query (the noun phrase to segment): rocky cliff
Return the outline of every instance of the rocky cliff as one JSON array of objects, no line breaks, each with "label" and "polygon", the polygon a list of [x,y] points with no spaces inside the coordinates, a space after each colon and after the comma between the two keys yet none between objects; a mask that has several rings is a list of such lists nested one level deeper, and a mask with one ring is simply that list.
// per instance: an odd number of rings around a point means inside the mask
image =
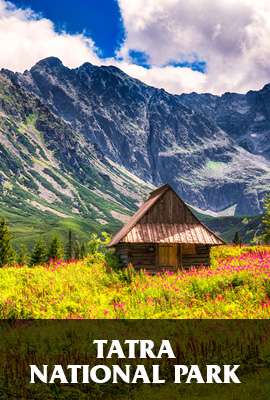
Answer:
[{"label": "rocky cliff", "polygon": [[[0,93],[1,131],[0,140],[1,164],[0,187],[7,197],[1,199],[2,207],[7,198],[16,197],[19,203],[21,198],[20,192],[24,190],[28,206],[51,208],[58,213],[84,215],[108,223],[134,210],[139,202],[153,186],[168,183],[191,205],[202,211],[215,215],[256,215],[262,212],[263,197],[270,189],[270,85],[257,92],[249,92],[245,95],[227,93],[220,97],[209,94],[185,94],[178,96],[146,85],[111,66],[98,67],[87,63],[75,69],[66,68],[59,59],[51,57],[41,61],[23,74],[2,70],[0,74]],[[113,217],[110,208],[115,212]]]}]

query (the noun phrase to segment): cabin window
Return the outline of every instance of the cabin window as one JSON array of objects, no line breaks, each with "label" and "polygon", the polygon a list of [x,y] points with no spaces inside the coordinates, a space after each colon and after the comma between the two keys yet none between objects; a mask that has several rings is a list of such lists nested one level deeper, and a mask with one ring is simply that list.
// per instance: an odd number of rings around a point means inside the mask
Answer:
[{"label": "cabin window", "polygon": [[182,244],[182,255],[195,255],[196,253],[196,245],[194,244]]}]

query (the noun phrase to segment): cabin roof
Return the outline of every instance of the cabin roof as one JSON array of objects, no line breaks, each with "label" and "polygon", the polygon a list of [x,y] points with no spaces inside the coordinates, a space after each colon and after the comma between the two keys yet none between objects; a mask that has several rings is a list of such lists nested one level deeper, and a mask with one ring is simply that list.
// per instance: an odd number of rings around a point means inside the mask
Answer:
[{"label": "cabin roof", "polygon": [[[202,223],[197,218],[183,201],[173,190],[168,184],[166,184],[150,193],[149,197],[141,206],[137,211],[130,219],[127,224],[122,227],[111,240],[109,247],[115,246],[120,243],[177,243],[218,245],[224,243],[224,241]],[[161,222],[155,223],[139,223],[151,208],[152,209],[158,202],[168,191],[172,191],[177,196],[177,200],[181,202],[184,208],[186,208],[192,217],[190,223],[165,223]]]}]

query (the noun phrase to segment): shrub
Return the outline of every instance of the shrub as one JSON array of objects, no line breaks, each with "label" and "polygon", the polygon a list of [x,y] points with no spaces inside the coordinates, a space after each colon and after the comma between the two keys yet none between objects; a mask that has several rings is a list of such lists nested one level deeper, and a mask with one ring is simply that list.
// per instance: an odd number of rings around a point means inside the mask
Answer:
[{"label": "shrub", "polygon": [[266,279],[264,282],[264,287],[266,295],[270,298],[270,279]]},{"label": "shrub", "polygon": [[119,262],[118,257],[114,254],[112,250],[107,247],[110,242],[111,236],[105,232],[102,232],[100,237],[96,233],[91,234],[90,239],[88,243],[88,260],[93,259],[93,263],[96,260],[103,261],[109,269],[117,270],[119,267]]},{"label": "shrub", "polygon": [[231,284],[233,288],[235,288],[243,285],[244,283],[245,282],[243,277],[239,276],[234,276],[231,281]]}]

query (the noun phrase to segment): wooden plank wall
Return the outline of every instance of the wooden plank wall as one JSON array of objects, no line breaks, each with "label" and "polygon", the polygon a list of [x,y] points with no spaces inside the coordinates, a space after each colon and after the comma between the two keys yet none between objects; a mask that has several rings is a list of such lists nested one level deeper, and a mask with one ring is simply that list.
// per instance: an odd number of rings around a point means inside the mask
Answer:
[{"label": "wooden plank wall", "polygon": [[198,223],[198,222],[187,207],[177,196],[173,191],[169,190],[160,198],[157,202],[145,215],[141,220],[139,224],[150,223],[167,223],[171,224],[182,223]]}]

